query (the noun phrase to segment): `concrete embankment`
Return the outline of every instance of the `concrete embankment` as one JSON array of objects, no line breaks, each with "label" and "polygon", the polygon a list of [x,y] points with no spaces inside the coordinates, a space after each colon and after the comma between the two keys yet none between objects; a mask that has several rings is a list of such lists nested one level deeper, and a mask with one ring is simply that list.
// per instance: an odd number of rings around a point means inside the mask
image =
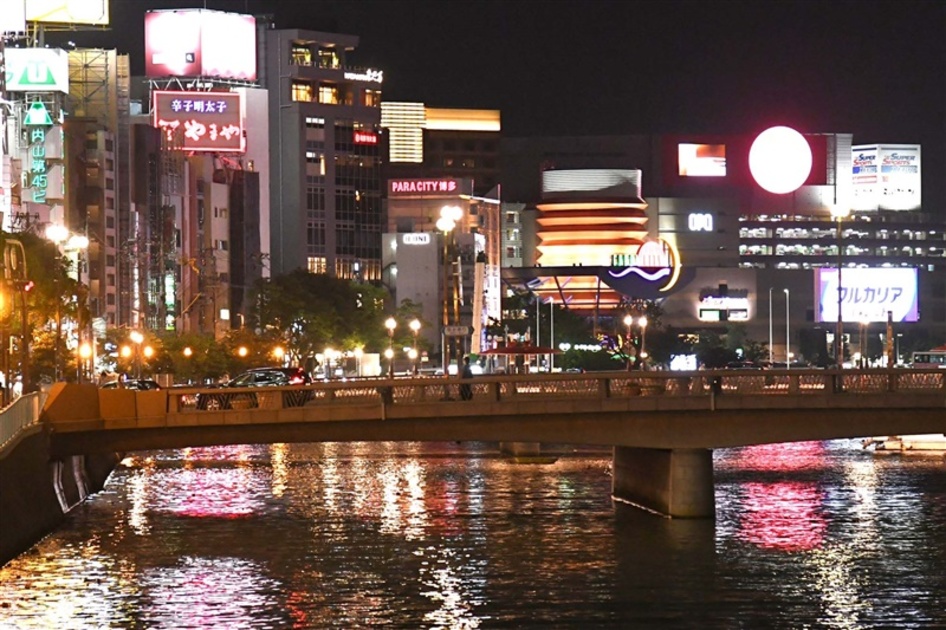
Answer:
[{"label": "concrete embankment", "polygon": [[25,431],[11,444],[6,446],[0,454],[0,566],[28,549],[63,522],[68,511],[83,501],[87,496],[100,490],[120,458],[115,454],[80,456],[71,456],[59,461],[51,461],[48,436],[41,425]]}]

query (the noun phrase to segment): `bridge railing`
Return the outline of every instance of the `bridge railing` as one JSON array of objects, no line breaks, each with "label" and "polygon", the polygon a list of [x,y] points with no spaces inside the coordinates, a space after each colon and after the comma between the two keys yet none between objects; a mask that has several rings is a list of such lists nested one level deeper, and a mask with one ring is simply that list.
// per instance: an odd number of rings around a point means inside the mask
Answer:
[{"label": "bridge railing", "polygon": [[454,377],[414,377],[387,379],[361,379],[321,382],[306,386],[251,388],[173,388],[168,390],[168,413],[183,413],[255,409],[271,410],[318,405],[384,405],[450,402],[469,398],[482,402],[510,402],[518,400],[674,396],[804,395],[809,394],[847,395],[869,393],[946,390],[946,370],[877,369],[873,370],[713,370],[689,372],[637,371],[482,376],[464,380]]},{"label": "bridge railing", "polygon": [[10,443],[14,441],[20,433],[39,422],[42,396],[40,393],[30,393],[22,396],[0,411],[0,453]]}]

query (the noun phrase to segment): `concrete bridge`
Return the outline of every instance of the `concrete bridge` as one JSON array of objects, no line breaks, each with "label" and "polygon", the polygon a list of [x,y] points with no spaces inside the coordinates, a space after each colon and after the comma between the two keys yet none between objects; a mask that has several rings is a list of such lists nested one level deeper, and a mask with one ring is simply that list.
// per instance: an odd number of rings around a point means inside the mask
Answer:
[{"label": "concrete bridge", "polygon": [[[455,378],[406,378],[319,383],[303,387],[269,388],[174,388],[157,391],[103,390],[90,385],[54,385],[41,413],[53,459],[94,454],[239,443],[339,441],[496,441],[508,452],[519,457],[539,456],[541,442],[613,446],[613,497],[674,517],[710,517],[714,515],[712,449],[758,444],[888,435],[946,432],[946,370],[890,370],[729,370],[688,372],[612,372],[479,377],[465,382]],[[463,401],[460,387],[470,384],[473,398]]]}]

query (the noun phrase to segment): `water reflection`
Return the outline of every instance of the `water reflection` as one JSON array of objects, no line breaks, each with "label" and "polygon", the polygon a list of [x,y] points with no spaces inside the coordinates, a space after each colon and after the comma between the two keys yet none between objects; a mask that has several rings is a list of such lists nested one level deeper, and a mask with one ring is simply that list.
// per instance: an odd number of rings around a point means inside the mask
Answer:
[{"label": "water reflection", "polygon": [[942,460],[876,457],[847,442],[830,442],[734,449],[716,452],[717,521],[665,519],[610,502],[609,457],[596,455],[565,457],[550,465],[519,465],[503,457],[489,444],[345,444],[248,446],[161,452],[126,458],[104,490],[70,516],[69,524],[0,570],[0,627],[363,627],[373,625],[434,628],[544,627],[819,627],[852,628],[944,625],[946,574],[946,473]]}]

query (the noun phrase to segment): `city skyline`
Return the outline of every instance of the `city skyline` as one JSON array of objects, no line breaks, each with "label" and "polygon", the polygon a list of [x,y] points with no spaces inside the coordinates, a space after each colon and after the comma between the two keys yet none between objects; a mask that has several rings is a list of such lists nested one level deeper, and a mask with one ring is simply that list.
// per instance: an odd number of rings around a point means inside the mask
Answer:
[{"label": "city skyline", "polygon": [[914,143],[923,144],[924,198],[929,209],[940,213],[946,198],[946,185],[938,175],[946,168],[946,4],[927,0],[812,3],[799,0],[760,3],[741,0],[710,2],[637,0],[626,2],[517,2],[440,3],[424,0],[339,2],[335,0],[300,3],[287,0],[124,0],[111,3],[111,31],[57,34],[80,45],[112,46],[131,55],[132,74],[143,73],[143,13],[151,9],[198,8],[273,15],[276,28],[299,28],[356,35],[361,39],[353,63],[384,70],[384,100],[422,101],[440,107],[473,107],[501,109],[505,137],[672,133],[756,133],[773,124],[786,124],[808,133],[853,133],[855,143]]}]

